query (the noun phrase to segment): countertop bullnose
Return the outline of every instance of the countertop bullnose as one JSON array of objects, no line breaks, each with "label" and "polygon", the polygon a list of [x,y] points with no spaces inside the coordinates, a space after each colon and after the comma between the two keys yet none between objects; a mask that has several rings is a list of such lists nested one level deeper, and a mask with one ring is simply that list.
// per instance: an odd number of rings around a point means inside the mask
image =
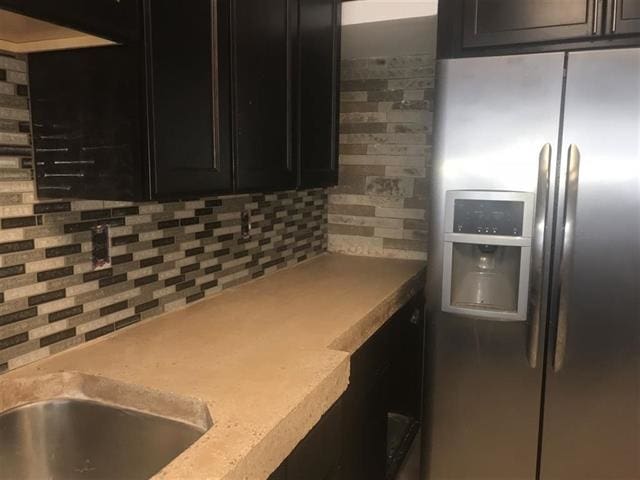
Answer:
[{"label": "countertop bullnose", "polygon": [[346,389],[349,379],[349,358],[393,313],[424,286],[424,262],[326,254],[264,278],[236,287],[182,310],[169,313],[131,328],[4,375],[0,381],[64,371],[74,371],[197,399],[206,403],[214,424],[200,439],[157,474],[157,478],[266,479]]}]

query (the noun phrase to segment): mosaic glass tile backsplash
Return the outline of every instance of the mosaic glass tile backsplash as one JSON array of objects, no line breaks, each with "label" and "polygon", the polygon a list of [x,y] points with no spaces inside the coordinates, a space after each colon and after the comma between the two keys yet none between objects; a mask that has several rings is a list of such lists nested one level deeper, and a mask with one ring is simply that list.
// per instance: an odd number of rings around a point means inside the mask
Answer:
[{"label": "mosaic glass tile backsplash", "polygon": [[[131,203],[96,201],[35,201],[30,143],[26,64],[24,60],[0,54],[0,373],[10,370],[134,324],[144,319],[179,308],[222,290],[305,260],[327,250],[327,194],[322,189],[219,197],[168,203]],[[109,269],[93,271],[91,256],[91,228],[98,224],[110,224],[112,265]],[[247,240],[241,234],[241,214],[249,210],[253,230]]]}]

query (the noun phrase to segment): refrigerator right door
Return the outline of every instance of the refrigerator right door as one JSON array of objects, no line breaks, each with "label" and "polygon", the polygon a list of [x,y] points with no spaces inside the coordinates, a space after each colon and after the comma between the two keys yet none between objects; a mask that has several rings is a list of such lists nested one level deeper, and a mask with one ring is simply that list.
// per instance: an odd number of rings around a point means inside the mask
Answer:
[{"label": "refrigerator right door", "polygon": [[625,480],[640,479],[640,132],[640,49],[571,52],[568,63],[564,127],[551,301],[551,323],[548,341],[540,467],[540,479],[545,480]]}]

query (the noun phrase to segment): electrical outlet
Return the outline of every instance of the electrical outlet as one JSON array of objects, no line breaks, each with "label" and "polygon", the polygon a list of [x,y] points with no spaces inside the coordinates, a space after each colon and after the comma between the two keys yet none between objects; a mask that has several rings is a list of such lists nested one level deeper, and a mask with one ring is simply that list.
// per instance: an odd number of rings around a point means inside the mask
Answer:
[{"label": "electrical outlet", "polygon": [[111,267],[110,246],[109,225],[98,225],[92,228],[92,260],[93,270],[101,270]]},{"label": "electrical outlet", "polygon": [[250,211],[247,209],[242,212],[241,217],[241,234],[243,239],[248,239],[251,235],[251,228],[252,230]]}]

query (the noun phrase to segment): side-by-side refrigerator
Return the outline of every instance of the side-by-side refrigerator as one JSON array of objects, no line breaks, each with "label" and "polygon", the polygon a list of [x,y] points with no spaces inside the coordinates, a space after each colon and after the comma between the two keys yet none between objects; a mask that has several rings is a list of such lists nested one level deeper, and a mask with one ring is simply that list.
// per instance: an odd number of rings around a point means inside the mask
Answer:
[{"label": "side-by-side refrigerator", "polygon": [[427,295],[427,340],[425,408],[422,465],[422,480],[640,480],[640,48],[442,60],[438,65],[438,74]]}]

